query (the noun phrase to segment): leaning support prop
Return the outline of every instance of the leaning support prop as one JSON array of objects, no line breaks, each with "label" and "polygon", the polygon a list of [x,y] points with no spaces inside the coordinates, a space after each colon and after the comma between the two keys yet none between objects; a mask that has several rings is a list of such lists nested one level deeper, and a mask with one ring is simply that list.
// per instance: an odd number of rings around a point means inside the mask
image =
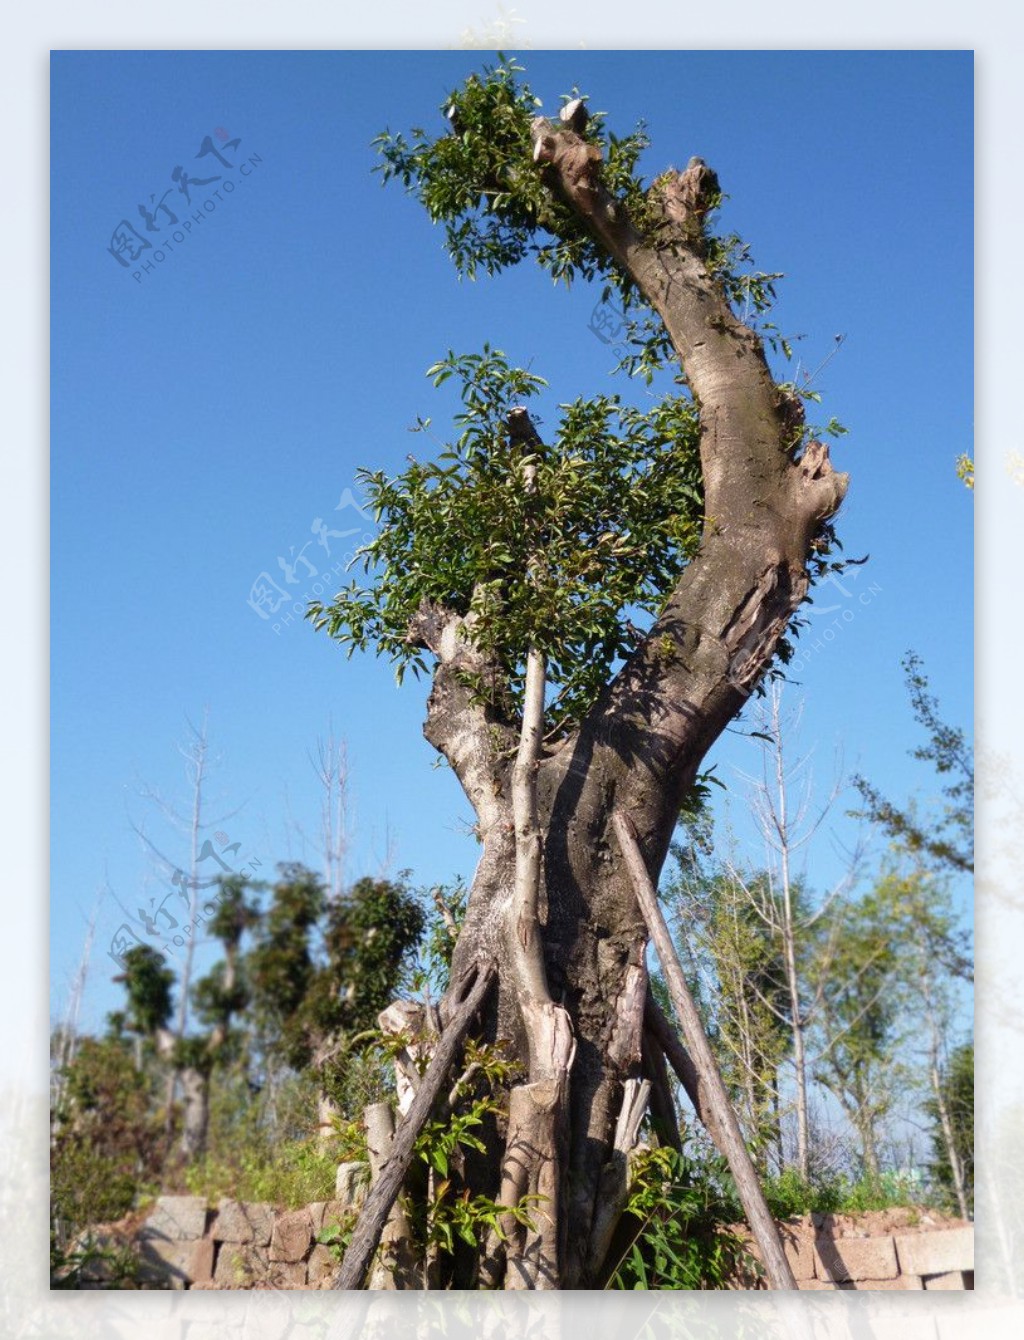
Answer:
[{"label": "leaning support prop", "polygon": [[368,1196],[333,1288],[339,1290],[362,1288],[367,1271],[392,1207],[406,1178],[413,1158],[415,1142],[441,1093],[457,1052],[492,983],[495,973],[494,963],[479,966],[472,988],[453,1012],[438,1042],[428,1067],[422,1078],[411,1106],[395,1132],[389,1157]]},{"label": "leaning support prop", "polygon": [[795,1290],[797,1285],[785,1254],[778,1228],[769,1211],[716,1062],[684,975],[645,863],[631,818],[617,810],[612,819],[641,909],[662,966],[679,1023],[706,1097],[708,1123],[732,1171],[746,1216],[764,1262],[770,1287],[777,1290]]}]

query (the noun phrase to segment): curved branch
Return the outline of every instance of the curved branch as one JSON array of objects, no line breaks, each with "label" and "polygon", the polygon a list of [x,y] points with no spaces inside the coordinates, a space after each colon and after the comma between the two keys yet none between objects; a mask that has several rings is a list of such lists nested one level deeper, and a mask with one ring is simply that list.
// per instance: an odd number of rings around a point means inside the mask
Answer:
[{"label": "curved branch", "polygon": [[512,727],[474,691],[474,682],[484,687],[498,681],[498,671],[492,661],[475,644],[473,638],[474,615],[462,616],[434,602],[424,601],[409,625],[407,640],[432,652],[437,659],[423,735],[447,759],[478,816],[482,837],[495,822],[507,820],[508,755],[515,749],[517,736]]},{"label": "curved branch", "polygon": [[662,318],[700,412],[700,447],[707,522],[700,550],[686,567],[655,625],[600,700],[584,728],[595,750],[610,747],[623,763],[621,802],[635,810],[645,841],[664,848],[675,820],[673,809],[707,749],[742,706],[770,663],[786,626],[808,591],[807,561],[813,541],[844,498],[849,478],[832,470],[826,445],[810,441],[797,459],[793,450],[800,415],[789,396],[774,384],[759,336],[734,315],[720,282],[708,264],[704,217],[718,199],[718,178],[697,158],[682,172],[661,177],[646,197],[653,223],[642,231],[601,180],[601,150],[568,126],[537,117],[532,126],[533,153],[549,187],[565,201]]}]

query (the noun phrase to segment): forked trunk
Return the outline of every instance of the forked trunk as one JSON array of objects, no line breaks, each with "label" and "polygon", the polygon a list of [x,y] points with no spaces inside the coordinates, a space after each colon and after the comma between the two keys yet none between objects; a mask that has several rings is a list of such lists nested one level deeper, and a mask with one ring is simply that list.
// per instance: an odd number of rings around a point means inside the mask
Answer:
[{"label": "forked trunk", "polygon": [[[441,1002],[441,1037],[430,1068],[435,1071],[459,1012],[459,995],[474,975],[495,965],[498,984],[476,1030],[483,1039],[502,1039],[522,1064],[526,1082],[511,1090],[501,1143],[474,1164],[472,1192],[511,1206],[531,1193],[530,1227],[507,1221],[478,1251],[456,1260],[452,1287],[598,1288],[617,1215],[624,1204],[625,1159],[649,1100],[663,1123],[675,1124],[664,1069],[668,1052],[680,1074],[690,1073],[651,1006],[645,967],[647,931],[612,819],[616,809],[629,815],[646,875],[655,886],[685,797],[709,747],[741,709],[775,654],[779,639],[808,590],[807,562],[813,543],[843,498],[847,479],[834,473],[822,443],[801,443],[799,402],[774,384],[758,337],[734,315],[707,261],[702,221],[718,186],[702,162],[660,179],[647,195],[658,228],[641,232],[601,182],[599,149],[577,132],[586,120],[577,107],[561,125],[539,118],[533,125],[533,155],[544,184],[563,201],[664,321],[700,412],[706,522],[700,549],[686,566],[654,625],[572,734],[551,748],[538,739],[537,690],[543,695],[543,661],[530,651],[523,720],[508,720],[478,687],[500,681],[505,669],[478,645],[476,617],[425,601],[408,631],[409,641],[433,654],[436,664],[424,734],[450,763],[475,811],[482,852],[452,964],[453,997]],[[376,1184],[344,1262],[339,1287],[359,1287],[403,1175],[394,1153]],[[410,1150],[427,1105],[422,1088],[395,1132],[394,1149]],[[509,433],[523,441],[526,411],[511,411]],[[700,1102],[703,1076],[691,1073],[690,1084]]]}]

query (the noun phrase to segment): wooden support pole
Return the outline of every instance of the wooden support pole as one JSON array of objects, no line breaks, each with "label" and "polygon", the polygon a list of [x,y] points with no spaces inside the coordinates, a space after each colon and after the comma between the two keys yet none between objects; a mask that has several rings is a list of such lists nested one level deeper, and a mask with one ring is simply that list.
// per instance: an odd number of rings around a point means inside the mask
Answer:
[{"label": "wooden support pole", "polygon": [[653,995],[649,992],[645,1008],[645,1024],[650,1037],[661,1051],[678,1078],[698,1118],[708,1131],[719,1152],[724,1153],[721,1134],[712,1109],[707,1082],[702,1080],[690,1055]]},{"label": "wooden support pole", "polygon": [[783,1247],[778,1227],[770,1214],[723,1081],[687,983],[641,851],[633,823],[626,814],[616,811],[612,819],[647,927],[659,957],[676,1013],[699,1080],[695,1088],[707,1094],[706,1108],[717,1131],[717,1140],[729,1163],[747,1219],[763,1259],[771,1289],[795,1290],[797,1286]]},{"label": "wooden support pole", "polygon": [[458,1050],[493,981],[496,965],[489,963],[479,967],[472,988],[453,1012],[437,1044],[429,1065],[421,1080],[412,1104],[396,1130],[392,1142],[390,1155],[370,1191],[333,1288],[340,1290],[361,1288],[389,1214],[408,1173],[412,1161],[415,1142],[442,1091]]}]

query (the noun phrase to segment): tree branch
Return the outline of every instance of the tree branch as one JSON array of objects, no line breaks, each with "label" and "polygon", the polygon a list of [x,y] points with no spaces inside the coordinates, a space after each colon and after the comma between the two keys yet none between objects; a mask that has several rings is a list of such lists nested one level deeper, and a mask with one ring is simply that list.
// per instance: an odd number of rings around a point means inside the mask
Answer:
[{"label": "tree branch", "polygon": [[537,117],[532,126],[533,156],[550,188],[564,200],[662,319],[701,413],[701,455],[707,523],[699,553],[690,561],[653,628],[593,712],[593,735],[629,759],[642,756],[652,776],[633,775],[619,801],[637,812],[644,829],[661,830],[668,821],[655,803],[644,816],[643,794],[663,793],[672,807],[708,748],[740,708],[770,662],[781,636],[808,589],[806,565],[810,544],[844,497],[848,477],[833,472],[825,444],[811,441],[796,460],[792,399],[774,384],[759,337],[733,314],[721,284],[708,263],[703,217],[717,201],[718,179],[697,159],[684,172],[659,179],[646,198],[655,222],[643,231],[601,181],[601,151],[571,127],[581,124],[576,114],[567,125]]},{"label": "tree branch", "polygon": [[483,689],[500,681],[497,667],[474,643],[473,632],[475,620],[472,614],[462,616],[434,602],[424,601],[409,625],[407,640],[432,652],[437,659],[424,730],[425,737],[450,763],[477,815],[482,838],[493,824],[507,820],[507,756],[517,743],[515,730],[472,689],[475,680]]}]

